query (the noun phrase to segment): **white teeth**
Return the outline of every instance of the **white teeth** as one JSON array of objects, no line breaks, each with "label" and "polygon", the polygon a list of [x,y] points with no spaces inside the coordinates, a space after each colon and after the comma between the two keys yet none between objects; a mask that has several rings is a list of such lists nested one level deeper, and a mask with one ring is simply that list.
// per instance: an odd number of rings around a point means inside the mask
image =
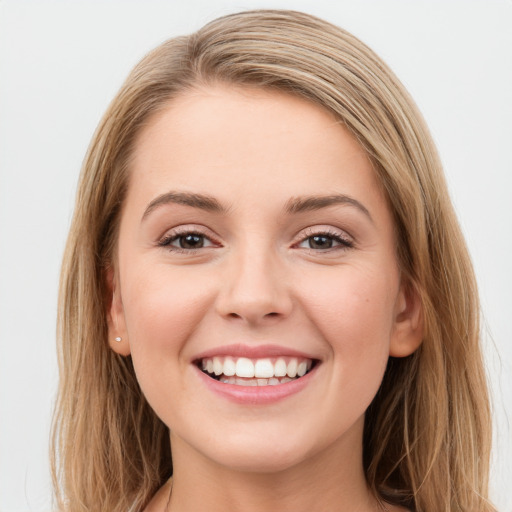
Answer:
[{"label": "white teeth", "polygon": [[258,379],[252,379],[236,378],[234,383],[237,385],[244,386],[259,386]]},{"label": "white teeth", "polygon": [[[264,386],[281,384],[303,376],[312,368],[313,362],[311,359],[306,359],[294,357],[280,357],[276,359],[266,358],[252,360],[244,357],[239,358],[227,356],[215,356],[211,358],[203,358],[201,362],[201,368],[208,373],[217,376],[221,382],[226,382],[231,384]],[[250,383],[247,379],[254,379]]]},{"label": "white teeth", "polygon": [[255,377],[265,378],[269,378],[274,376],[274,367],[270,359],[260,359],[255,362],[254,368],[254,373]]},{"label": "white teeth", "polygon": [[281,358],[280,358],[276,361],[275,365],[274,372],[275,377],[282,377],[286,376],[287,372],[287,365],[285,360]]},{"label": "white teeth", "polygon": [[216,376],[223,374],[223,365],[221,359],[218,357],[214,357],[213,360],[213,370]]},{"label": "white teeth", "polygon": [[279,378],[272,378],[268,379],[262,378],[253,378],[251,379],[232,376],[230,377],[221,377],[220,382],[233,385],[254,387],[255,386],[269,386],[281,384],[284,384],[293,380],[287,377]]},{"label": "white teeth", "polygon": [[287,367],[287,373],[288,377],[292,378],[296,377],[297,373],[298,365],[298,361],[295,359],[291,359],[288,364]]},{"label": "white teeth", "polygon": [[246,358],[239,358],[236,363],[236,374],[238,377],[253,378],[255,374],[254,371],[254,364],[250,359]]},{"label": "white teeth", "polygon": [[227,376],[234,376],[236,372],[236,365],[234,361],[231,357],[226,357],[224,360],[223,372],[222,373]]}]

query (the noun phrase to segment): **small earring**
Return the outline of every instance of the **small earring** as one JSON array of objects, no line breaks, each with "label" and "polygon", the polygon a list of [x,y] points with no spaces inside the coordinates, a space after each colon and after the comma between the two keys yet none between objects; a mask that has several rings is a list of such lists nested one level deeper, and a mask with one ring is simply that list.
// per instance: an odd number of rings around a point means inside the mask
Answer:
[{"label": "small earring", "polygon": [[121,342],[122,340],[122,338],[118,336],[118,337],[115,338],[116,343],[117,342]]}]

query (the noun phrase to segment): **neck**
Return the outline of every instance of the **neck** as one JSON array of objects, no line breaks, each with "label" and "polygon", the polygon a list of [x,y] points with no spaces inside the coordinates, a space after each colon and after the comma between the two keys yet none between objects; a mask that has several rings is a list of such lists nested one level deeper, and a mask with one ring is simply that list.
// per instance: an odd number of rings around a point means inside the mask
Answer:
[{"label": "neck", "polygon": [[314,510],[332,510],[338,512],[370,512],[382,510],[368,489],[362,465],[362,428],[358,428],[355,432],[343,439],[334,446],[330,445],[315,455],[284,469],[265,472],[239,470],[220,465],[201,454],[175,436],[171,435],[171,442],[174,472],[171,497],[165,512],[191,512],[208,508],[209,512],[254,512],[264,510],[280,510],[280,512],[304,512]]}]

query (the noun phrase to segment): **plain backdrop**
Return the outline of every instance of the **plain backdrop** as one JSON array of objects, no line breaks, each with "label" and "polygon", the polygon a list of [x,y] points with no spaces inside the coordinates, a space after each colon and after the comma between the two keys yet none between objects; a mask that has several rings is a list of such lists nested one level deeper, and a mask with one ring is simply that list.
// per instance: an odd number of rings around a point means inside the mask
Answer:
[{"label": "plain backdrop", "polygon": [[251,8],[288,8],[313,13],[349,30],[371,46],[390,65],[415,98],[430,127],[444,163],[452,196],[474,261],[481,292],[486,329],[484,341],[496,421],[492,480],[493,498],[501,511],[512,511],[509,488],[512,481],[510,412],[512,408],[512,201],[512,2],[505,0],[455,1],[389,0],[309,1],[189,0],[185,2],[127,1],[0,1],[0,512],[48,512],[52,506],[47,452],[52,405],[58,378],[55,351],[55,319],[59,266],[72,211],[76,183],[83,156],[100,117],[133,65],[149,50],[169,37],[190,32],[219,15]]}]

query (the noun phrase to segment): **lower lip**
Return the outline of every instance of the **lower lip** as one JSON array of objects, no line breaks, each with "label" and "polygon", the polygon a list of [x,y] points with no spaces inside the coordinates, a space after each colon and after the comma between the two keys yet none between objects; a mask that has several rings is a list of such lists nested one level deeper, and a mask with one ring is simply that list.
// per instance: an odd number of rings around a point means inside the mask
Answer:
[{"label": "lower lip", "polygon": [[282,384],[262,386],[243,386],[225,383],[215,380],[196,367],[202,382],[213,392],[227,399],[240,404],[255,405],[268,404],[279,401],[298,393],[304,389],[313,379],[319,365],[317,364],[309,373],[295,380]]}]

